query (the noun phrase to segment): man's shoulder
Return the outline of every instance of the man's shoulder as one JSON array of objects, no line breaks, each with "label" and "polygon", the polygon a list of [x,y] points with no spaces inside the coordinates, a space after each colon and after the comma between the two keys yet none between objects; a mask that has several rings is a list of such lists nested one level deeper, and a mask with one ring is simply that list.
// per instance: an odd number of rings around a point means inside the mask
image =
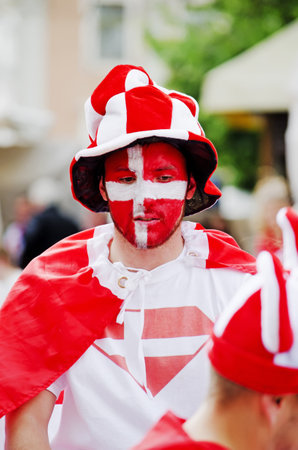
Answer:
[{"label": "man's shoulder", "polygon": [[40,257],[41,258],[48,261],[57,259],[64,256],[68,260],[72,257],[79,257],[79,254],[83,252],[87,252],[87,248],[88,242],[93,239],[97,239],[106,234],[112,234],[112,224],[107,224],[105,225],[101,225],[97,227],[86,229],[73,234],[62,239],[58,242],[45,251]]},{"label": "man's shoulder", "polygon": [[240,248],[238,244],[234,238],[232,236],[225,232],[217,229],[210,229],[203,227],[200,223],[196,222],[184,221],[183,224],[183,228],[187,230],[188,232],[199,233],[203,235],[205,235],[212,239],[217,239],[226,243],[233,246]]},{"label": "man's shoulder", "polygon": [[78,275],[82,272],[86,272],[91,270],[89,263],[89,243],[94,239],[98,239],[108,231],[111,233],[111,228],[104,225],[98,227],[87,229],[66,237],[57,242],[31,261],[26,267],[20,277],[22,281],[31,280],[33,276],[35,281],[39,280],[45,282],[51,281],[56,283],[59,279],[69,276]]},{"label": "man's shoulder", "polygon": [[222,268],[231,269],[252,274],[256,273],[255,257],[241,248],[233,237],[223,231],[212,229],[206,229],[198,223],[188,222],[184,222],[182,230],[184,235],[188,241],[194,243],[191,245],[196,245],[206,261],[205,267],[210,269],[215,268]]}]

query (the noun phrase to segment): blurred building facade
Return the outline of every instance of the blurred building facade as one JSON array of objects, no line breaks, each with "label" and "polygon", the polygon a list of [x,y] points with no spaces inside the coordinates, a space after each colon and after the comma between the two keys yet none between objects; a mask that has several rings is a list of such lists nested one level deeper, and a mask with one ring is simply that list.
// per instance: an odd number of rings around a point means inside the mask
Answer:
[{"label": "blurred building facade", "polygon": [[65,183],[65,192],[60,193],[66,207],[76,210],[76,202],[68,201],[71,196],[68,173],[68,166],[76,151],[89,144],[84,119],[84,102],[104,76],[114,65],[124,63],[141,65],[150,70],[150,74],[161,83],[166,79],[167,69],[146,43],[145,33],[150,26],[162,29],[164,33],[173,32],[166,27],[157,27],[163,16],[159,14],[162,0],[128,0],[0,0],[0,201],[2,221],[4,226],[11,220],[10,214],[13,198],[23,192],[35,178],[45,175],[54,177]]}]

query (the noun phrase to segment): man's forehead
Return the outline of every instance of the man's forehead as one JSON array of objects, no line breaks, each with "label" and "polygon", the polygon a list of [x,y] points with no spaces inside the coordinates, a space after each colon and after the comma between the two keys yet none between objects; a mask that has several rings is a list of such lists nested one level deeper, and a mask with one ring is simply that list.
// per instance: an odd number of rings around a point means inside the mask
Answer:
[{"label": "man's forehead", "polygon": [[113,170],[119,170],[130,167],[133,159],[140,158],[143,160],[144,168],[149,165],[165,167],[169,164],[176,165],[185,165],[185,159],[181,152],[173,146],[165,142],[158,142],[156,143],[152,143],[141,145],[137,145],[116,151],[106,157],[106,168]]}]

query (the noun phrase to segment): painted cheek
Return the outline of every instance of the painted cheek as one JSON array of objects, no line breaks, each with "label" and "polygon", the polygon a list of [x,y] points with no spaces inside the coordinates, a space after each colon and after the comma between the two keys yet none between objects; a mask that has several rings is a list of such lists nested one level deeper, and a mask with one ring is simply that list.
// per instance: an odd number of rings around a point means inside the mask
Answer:
[{"label": "painted cheek", "polygon": [[145,210],[151,211],[159,220],[154,223],[149,223],[147,229],[147,247],[155,247],[164,243],[169,238],[180,222],[184,205],[184,200],[168,199],[162,199],[154,201],[147,199],[145,201]]},{"label": "painted cheek", "polygon": [[135,235],[135,228],[134,223],[132,219],[133,213],[133,200],[128,201],[110,201],[109,206],[111,215],[116,226],[123,235],[131,244],[135,245],[136,238]]}]

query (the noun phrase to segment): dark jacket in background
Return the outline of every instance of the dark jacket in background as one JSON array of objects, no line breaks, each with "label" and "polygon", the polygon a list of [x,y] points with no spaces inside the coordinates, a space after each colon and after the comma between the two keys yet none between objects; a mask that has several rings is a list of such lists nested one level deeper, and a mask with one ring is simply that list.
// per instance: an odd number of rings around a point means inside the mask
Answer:
[{"label": "dark jacket in background", "polygon": [[54,244],[65,237],[78,232],[80,229],[78,225],[74,219],[61,212],[57,206],[48,206],[46,209],[32,217],[27,226],[24,236],[24,245],[19,264],[21,268],[25,268],[32,259],[40,254]]}]

